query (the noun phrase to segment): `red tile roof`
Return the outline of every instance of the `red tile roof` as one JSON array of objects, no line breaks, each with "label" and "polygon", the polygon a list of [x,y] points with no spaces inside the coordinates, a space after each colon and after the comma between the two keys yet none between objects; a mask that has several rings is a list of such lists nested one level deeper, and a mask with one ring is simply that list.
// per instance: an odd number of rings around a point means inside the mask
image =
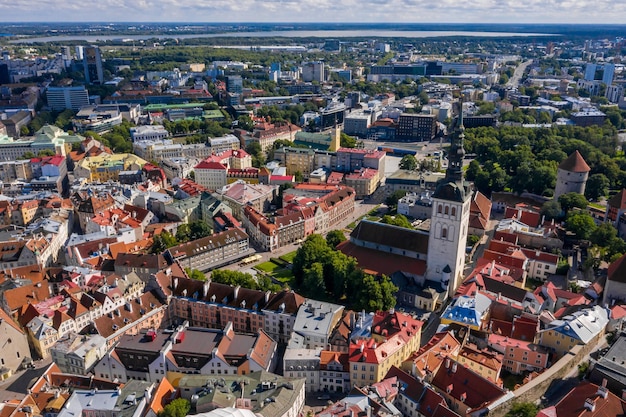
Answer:
[{"label": "red tile roof", "polygon": [[453,360],[448,358],[435,375],[431,383],[439,390],[443,392],[457,400],[464,398],[464,402],[471,410],[477,410],[502,397],[506,393],[503,389],[466,367]]},{"label": "red tile roof", "polygon": [[591,169],[587,164],[578,150],[575,150],[569,157],[562,161],[558,168],[566,171],[580,173],[589,172]]},{"label": "red tile roof", "polygon": [[[598,394],[599,386],[586,381],[584,381],[570,391],[555,407],[556,410],[555,417],[612,417],[623,416],[626,412],[626,403],[614,394],[609,391],[606,392],[606,398]],[[593,411],[589,410],[585,405],[588,400],[593,406]],[[545,409],[541,411],[546,415],[551,415],[552,411]]]},{"label": "red tile roof", "polygon": [[367,272],[375,275],[382,274],[390,276],[395,272],[400,271],[419,276],[423,276],[426,270],[426,262],[423,260],[413,259],[399,255],[381,252],[374,249],[366,248],[356,245],[347,240],[338,245],[336,249],[349,256],[356,258],[359,266]]}]

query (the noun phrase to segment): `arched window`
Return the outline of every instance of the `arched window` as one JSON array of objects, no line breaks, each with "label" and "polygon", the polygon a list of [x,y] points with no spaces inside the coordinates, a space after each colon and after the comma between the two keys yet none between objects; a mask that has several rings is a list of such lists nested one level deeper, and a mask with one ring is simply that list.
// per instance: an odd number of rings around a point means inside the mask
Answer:
[{"label": "arched window", "polygon": [[456,216],[456,209],[457,208],[453,207],[451,209],[451,216]]},{"label": "arched window", "polygon": [[442,206],[440,203],[438,206],[437,212],[440,214],[442,213]]},{"label": "arched window", "polygon": [[448,232],[447,228],[444,227],[442,230],[442,234],[441,235],[443,239],[447,239],[447,233],[448,235],[447,231]]},{"label": "arched window", "polygon": [[444,214],[447,215],[449,214],[449,208],[447,205],[444,210]]}]

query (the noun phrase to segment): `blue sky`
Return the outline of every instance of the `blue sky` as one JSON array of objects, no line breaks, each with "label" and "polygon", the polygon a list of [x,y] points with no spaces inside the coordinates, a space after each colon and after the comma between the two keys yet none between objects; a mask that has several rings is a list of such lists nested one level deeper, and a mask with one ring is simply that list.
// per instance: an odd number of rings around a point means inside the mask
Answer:
[{"label": "blue sky", "polygon": [[95,1],[75,0],[14,0],[0,2],[0,21],[8,22],[39,21],[90,22],[94,21],[167,22],[390,22],[443,23],[447,22],[486,23],[626,23],[626,2],[611,0],[475,0],[471,1],[445,0],[389,0],[385,1],[363,0],[197,0],[190,1],[170,0],[99,0]]}]

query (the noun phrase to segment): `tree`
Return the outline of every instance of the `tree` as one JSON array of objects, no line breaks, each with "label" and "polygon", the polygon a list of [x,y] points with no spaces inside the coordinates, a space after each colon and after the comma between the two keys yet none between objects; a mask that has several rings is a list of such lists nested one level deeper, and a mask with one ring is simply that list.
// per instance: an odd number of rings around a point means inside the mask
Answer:
[{"label": "tree", "polygon": [[562,195],[558,197],[558,201],[562,208],[565,213],[569,212],[570,209],[575,208],[585,209],[587,207],[588,203],[587,199],[581,194],[575,192],[571,192]]},{"label": "tree", "polygon": [[597,173],[593,174],[588,178],[585,189],[585,197],[589,200],[598,200],[599,198],[607,195],[610,186],[610,182],[608,178],[603,173]]},{"label": "tree", "polygon": [[367,312],[383,310],[382,297],[383,299],[382,291],[380,285],[372,275],[365,274],[361,283],[355,295],[354,306],[354,310],[366,310]]},{"label": "tree", "polygon": [[237,127],[238,127],[247,131],[252,131],[253,129],[253,122],[251,118],[247,115],[242,115],[238,117],[237,122]]},{"label": "tree", "polygon": [[355,148],[357,142],[355,138],[346,134],[343,132],[341,132],[340,137],[340,143],[341,147],[350,148]]},{"label": "tree", "polygon": [[346,240],[346,238],[344,234],[341,230],[332,230],[326,234],[326,241],[329,247],[333,248],[333,249],[337,247],[338,244]]},{"label": "tree", "polygon": [[260,168],[265,162],[265,155],[261,146],[258,141],[254,141],[249,143],[245,150],[252,156],[252,162],[254,167]]},{"label": "tree", "polygon": [[200,281],[206,281],[207,279],[204,273],[196,269],[192,269],[187,267],[184,269],[189,278]]},{"label": "tree", "polygon": [[562,209],[560,203],[556,200],[553,199],[545,202],[541,208],[540,213],[543,216],[545,216],[546,220],[559,219],[562,214]]},{"label": "tree", "polygon": [[308,268],[304,269],[303,288],[306,294],[314,298],[322,298],[322,299],[326,297],[326,289],[324,277],[324,269],[323,264],[319,262],[315,262]]},{"label": "tree", "polygon": [[592,234],[595,231],[596,227],[593,217],[587,213],[581,212],[571,212],[567,217],[565,224],[566,229],[570,231],[575,234],[578,239],[587,240]]},{"label": "tree", "polygon": [[383,275],[380,279],[379,283],[381,288],[382,298],[382,302],[383,306],[382,310],[388,310],[391,308],[395,307],[397,301],[396,294],[399,289],[398,287],[394,285],[390,278],[385,275]]},{"label": "tree", "polygon": [[258,289],[258,284],[254,277],[250,274],[237,271],[226,270],[224,269],[220,269],[212,271],[211,276],[211,280],[219,283],[242,287],[252,289]]},{"label": "tree", "polygon": [[396,190],[396,191],[386,198],[385,203],[390,209],[396,207],[398,203],[399,199],[404,198],[402,197],[406,196],[407,191],[403,190]]},{"label": "tree", "polygon": [[189,224],[184,223],[186,224],[182,224],[177,228],[176,235],[176,239],[180,242],[182,243],[187,242],[190,240],[190,228]]},{"label": "tree", "polygon": [[189,240],[196,240],[211,235],[212,231],[210,226],[203,220],[200,220],[189,223]]},{"label": "tree", "polygon": [[417,160],[415,156],[410,154],[408,155],[403,156],[399,164],[399,168],[405,170],[410,170],[412,171],[417,169],[418,165],[418,164]]},{"label": "tree", "polygon": [[466,171],[466,176],[467,180],[472,181],[476,178],[477,174],[481,171],[480,163],[476,160],[475,159],[470,162],[470,163]]},{"label": "tree", "polygon": [[590,235],[590,241],[594,244],[599,246],[604,247],[609,245],[613,239],[617,237],[617,230],[609,223],[601,223]]},{"label": "tree", "polygon": [[385,215],[381,220],[381,223],[389,224],[392,225],[409,229],[413,229],[411,222],[403,215],[399,214],[393,217],[389,215]]},{"label": "tree", "polygon": [[164,232],[160,234],[153,237],[153,243],[150,249],[150,253],[159,253],[159,254],[163,252],[167,249],[171,247],[175,246],[179,243],[175,236],[165,230]]},{"label": "tree", "polygon": [[186,417],[192,407],[189,401],[183,398],[179,398],[175,399],[163,408],[163,410],[158,413],[158,417]]},{"label": "tree", "polygon": [[294,179],[297,183],[301,183],[304,182],[304,177],[301,171],[296,171],[294,174]]},{"label": "tree", "polygon": [[535,404],[531,402],[514,402],[509,410],[505,416],[506,417],[534,417],[538,414],[539,410]]},{"label": "tree", "polygon": [[325,280],[328,282],[327,289],[333,295],[338,298],[345,294],[346,294],[348,278],[357,268],[357,264],[355,258],[350,258],[338,251],[332,253],[330,261],[327,266],[328,273],[330,280]]},{"label": "tree", "polygon": [[332,251],[327,244],[325,238],[318,234],[309,235],[297,251],[292,263],[292,271],[298,285],[302,284],[304,277],[304,270],[316,262],[321,262],[325,259],[330,259],[330,255]]}]

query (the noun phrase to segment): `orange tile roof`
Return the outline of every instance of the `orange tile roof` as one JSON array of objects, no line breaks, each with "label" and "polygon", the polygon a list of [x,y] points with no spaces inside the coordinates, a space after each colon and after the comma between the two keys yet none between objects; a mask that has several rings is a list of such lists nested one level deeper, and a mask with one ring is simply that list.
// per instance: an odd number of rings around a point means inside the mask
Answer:
[{"label": "orange tile roof", "polygon": [[34,303],[44,301],[50,297],[50,291],[48,281],[42,281],[42,282],[6,290],[3,294],[10,311],[14,311],[30,303]]},{"label": "orange tile roof", "polygon": [[155,389],[148,407],[151,411],[158,415],[170,401],[172,394],[176,392],[176,390],[167,379],[163,377]]}]

